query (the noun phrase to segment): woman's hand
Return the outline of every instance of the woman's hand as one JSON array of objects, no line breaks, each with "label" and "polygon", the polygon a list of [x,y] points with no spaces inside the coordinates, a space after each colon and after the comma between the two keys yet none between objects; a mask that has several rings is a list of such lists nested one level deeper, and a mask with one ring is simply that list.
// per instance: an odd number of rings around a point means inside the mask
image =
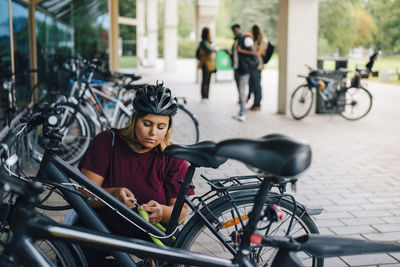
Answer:
[{"label": "woman's hand", "polygon": [[143,209],[144,210],[148,212],[149,212],[149,222],[153,224],[159,223],[162,219],[163,212],[162,205],[157,202],[153,200],[152,200],[142,205]]},{"label": "woman's hand", "polygon": [[129,208],[134,208],[136,207],[135,202],[134,203],[135,198],[133,194],[129,189],[123,187],[121,188],[114,188],[114,189],[111,194],[116,198],[126,205]]}]

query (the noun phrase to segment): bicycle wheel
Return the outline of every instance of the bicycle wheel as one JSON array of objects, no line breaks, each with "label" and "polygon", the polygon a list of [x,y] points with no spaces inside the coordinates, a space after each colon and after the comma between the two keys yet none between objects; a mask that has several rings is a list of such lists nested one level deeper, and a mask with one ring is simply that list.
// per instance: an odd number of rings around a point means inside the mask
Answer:
[{"label": "bicycle wheel", "polygon": [[357,120],[362,118],[368,114],[371,109],[372,105],[372,96],[368,90],[363,87],[351,87],[346,90],[345,95],[345,103],[344,110],[339,114],[346,119],[351,120]]},{"label": "bicycle wheel", "polygon": [[[75,267],[82,266],[87,266],[86,259],[82,258],[83,254],[78,246],[73,247],[58,241],[53,241],[37,239],[34,244],[55,266]],[[0,208],[0,215],[1,221],[5,223],[5,225],[1,234],[1,241],[7,240],[9,233],[9,227],[7,217],[4,221],[5,212],[6,208],[4,204]],[[52,219],[40,213],[35,212],[35,216],[38,221],[43,222],[54,222]],[[32,262],[28,262],[24,263],[22,258],[22,262],[18,262],[19,266],[32,266]],[[18,255],[17,250],[14,254]]]},{"label": "bicycle wheel", "polygon": [[121,112],[119,118],[117,120],[117,128],[122,128],[126,126],[129,122],[130,118],[131,117],[126,114],[127,113]]},{"label": "bicycle wheel", "polygon": [[291,96],[290,105],[290,110],[291,114],[294,119],[298,120],[302,119],[308,115],[312,107],[314,96],[313,98],[313,93],[312,89],[309,88],[308,85],[304,84],[305,85],[301,85],[295,89]]},{"label": "bicycle wheel", "polygon": [[[95,129],[89,118],[81,111],[76,109],[74,105],[67,103],[58,106],[64,109],[64,112],[61,117],[60,128],[63,135],[62,141],[59,144],[57,154],[70,165],[76,164],[82,158],[95,134]],[[37,131],[32,131],[29,137],[29,146],[33,155],[34,159],[40,162],[42,159],[48,140],[41,135],[41,128],[38,128]]]},{"label": "bicycle wheel", "polygon": [[172,136],[171,138],[173,143],[180,144],[188,145],[198,143],[199,139],[199,133],[198,122],[194,115],[183,106],[179,104],[177,112],[172,121]]},{"label": "bicycle wheel", "polygon": [[[242,230],[242,225],[238,222],[238,218],[242,218],[243,221],[247,220],[248,216],[254,205],[255,192],[248,193],[237,194],[233,197],[238,208],[241,217],[238,216],[228,198],[215,200],[207,207],[210,212],[203,210],[207,218],[212,224],[215,230],[219,232],[227,243],[236,248],[236,239]],[[233,258],[232,254],[226,247],[206,226],[199,216],[195,215],[182,230],[176,243],[177,247],[192,251],[229,259]],[[260,221],[257,226],[257,232],[267,235],[283,236],[287,234],[291,236],[296,237],[310,233],[319,234],[318,230],[311,218],[300,204],[297,208],[294,215],[294,220],[290,231],[288,228],[294,209],[293,203],[286,199],[281,199],[279,205],[282,209],[284,216],[282,222],[272,223],[268,231],[269,222]],[[251,247],[250,260],[257,266],[270,266],[278,250],[277,248],[267,247]],[[314,258],[306,253],[298,253],[298,257],[304,266],[323,266],[323,260]],[[273,204],[278,202],[278,197],[271,197],[270,199]]]}]

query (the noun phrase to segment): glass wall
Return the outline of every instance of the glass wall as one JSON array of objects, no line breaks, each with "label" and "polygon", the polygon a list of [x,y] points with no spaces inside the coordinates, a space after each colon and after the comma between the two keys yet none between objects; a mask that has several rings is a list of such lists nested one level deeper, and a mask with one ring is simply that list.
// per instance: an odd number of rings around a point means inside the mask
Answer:
[{"label": "glass wall", "polygon": [[10,42],[9,22],[8,5],[8,0],[0,0],[0,45],[1,49],[0,50],[0,81],[1,83],[11,75],[11,65]]},{"label": "glass wall", "polygon": [[[67,58],[78,56],[86,58],[101,58],[108,66],[108,37],[109,27],[108,0],[94,0],[90,1],[72,0],[44,0],[35,5],[36,41],[38,82],[43,90],[38,93],[53,91],[59,91],[67,89],[68,83],[63,75],[61,67]],[[25,1],[19,0],[11,1],[14,44],[14,59],[16,78],[17,103],[24,104],[31,100],[30,52],[28,7]],[[11,76],[11,60],[9,14],[8,0],[0,0],[0,82]]]},{"label": "glass wall", "polygon": [[14,54],[15,70],[16,92],[16,98],[17,102],[22,102],[24,103],[29,101],[31,95],[29,90],[30,82],[30,78],[28,70],[30,69],[29,41],[28,20],[28,10],[26,5],[18,2],[13,1],[11,6],[12,10],[13,31],[14,43]]}]

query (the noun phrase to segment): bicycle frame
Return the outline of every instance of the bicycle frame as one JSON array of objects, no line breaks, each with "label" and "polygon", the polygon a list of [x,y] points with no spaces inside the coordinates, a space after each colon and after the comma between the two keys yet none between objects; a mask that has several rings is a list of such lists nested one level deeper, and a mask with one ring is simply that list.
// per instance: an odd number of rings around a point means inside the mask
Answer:
[{"label": "bicycle frame", "polygon": [[[161,248],[152,243],[146,241],[88,230],[84,230],[77,228],[64,226],[54,223],[49,223],[39,222],[34,218],[33,210],[39,200],[38,195],[42,189],[34,184],[29,188],[23,185],[18,189],[21,195],[18,199],[10,224],[13,234],[4,250],[6,254],[12,255],[13,251],[17,251],[18,255],[32,264],[39,266],[54,266],[41,252],[34,244],[34,239],[59,240],[66,243],[74,243],[79,245],[88,246],[100,249],[116,250],[146,258],[150,257],[165,261],[201,266],[236,266],[229,260],[189,252],[174,248]],[[124,266],[137,266],[133,261],[119,262]]]}]

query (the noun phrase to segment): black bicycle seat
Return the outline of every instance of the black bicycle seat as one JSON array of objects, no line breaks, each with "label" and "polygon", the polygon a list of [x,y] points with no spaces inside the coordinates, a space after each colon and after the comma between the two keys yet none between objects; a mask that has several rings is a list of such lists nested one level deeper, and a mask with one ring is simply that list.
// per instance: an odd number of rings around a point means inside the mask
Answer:
[{"label": "black bicycle seat", "polygon": [[217,144],[215,149],[217,157],[218,156],[234,159],[256,168],[263,173],[267,173],[284,177],[292,177],[298,175],[309,167],[311,163],[311,149],[309,145],[303,141],[294,138],[279,134],[272,134],[259,139],[232,139],[223,141]]},{"label": "black bicycle seat", "polygon": [[227,158],[221,157],[215,155],[215,149],[216,143],[211,141],[203,141],[199,143],[192,145],[182,145],[174,144],[169,146],[164,149],[164,154],[185,160],[194,165],[198,167],[208,167],[217,168],[221,165],[226,162]]}]

